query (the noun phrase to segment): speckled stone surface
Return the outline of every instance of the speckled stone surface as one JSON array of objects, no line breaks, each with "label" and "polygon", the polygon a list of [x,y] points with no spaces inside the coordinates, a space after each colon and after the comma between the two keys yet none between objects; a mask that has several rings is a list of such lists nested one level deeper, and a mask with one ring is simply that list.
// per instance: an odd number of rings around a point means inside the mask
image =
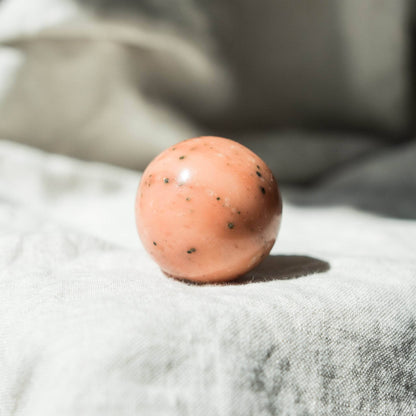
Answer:
[{"label": "speckled stone surface", "polygon": [[275,243],[282,216],[282,203],[276,180],[268,167],[259,157],[246,147],[232,140],[216,137],[199,137],[181,142],[167,149],[154,159],[145,170],[137,193],[136,206],[136,218],[138,231],[144,246],[166,274],[178,278],[202,282],[225,281],[234,279],[252,269],[266,257]]}]

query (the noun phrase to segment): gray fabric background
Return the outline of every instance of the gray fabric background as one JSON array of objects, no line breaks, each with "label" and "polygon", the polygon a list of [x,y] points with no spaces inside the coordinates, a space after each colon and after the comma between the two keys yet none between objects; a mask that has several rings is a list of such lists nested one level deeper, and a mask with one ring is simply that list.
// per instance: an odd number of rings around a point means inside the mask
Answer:
[{"label": "gray fabric background", "polygon": [[[402,140],[412,127],[412,84],[411,2],[404,0],[345,0],[336,2],[325,0],[304,1],[240,0],[236,2],[192,0],[161,1],[35,0],[28,5],[25,0],[5,0],[0,5],[0,136],[84,159],[98,160],[142,170],[152,157],[169,145],[188,137],[206,134],[218,134],[241,140],[244,136],[251,143],[268,141],[268,153],[277,159],[276,172],[281,180],[295,182],[323,172],[329,163],[333,165],[367,154],[369,150]],[[279,162],[293,160],[293,149],[308,149],[307,156],[293,169],[293,164]],[[321,140],[322,128],[337,132],[345,127],[351,134],[324,133]],[[306,130],[306,134],[299,133],[293,148],[293,128]],[[319,130],[309,137],[310,129]],[[356,134],[361,130],[371,134]]]}]

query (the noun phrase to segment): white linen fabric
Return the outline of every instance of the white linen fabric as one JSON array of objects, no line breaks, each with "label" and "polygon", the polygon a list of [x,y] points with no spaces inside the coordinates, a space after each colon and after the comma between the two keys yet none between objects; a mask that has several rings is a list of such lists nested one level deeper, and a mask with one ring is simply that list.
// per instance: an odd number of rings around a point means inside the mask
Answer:
[{"label": "white linen fabric", "polygon": [[[352,204],[366,194],[361,177],[348,172],[309,194],[283,189],[285,199],[282,230],[270,257],[257,269],[230,285],[191,285],[165,277],[141,247],[134,227],[134,197],[140,174],[131,171],[44,153],[12,142],[0,141],[0,412],[1,416],[158,415],[341,415],[415,415],[416,404],[416,223],[413,218],[416,194],[395,192],[396,202],[406,201],[399,220],[357,210]],[[351,172],[367,171],[368,185],[374,185],[369,172],[389,166],[384,172],[385,185],[396,175],[411,177],[402,189],[415,189],[414,163],[416,146],[405,150],[409,165],[396,156],[375,158]],[[328,205],[324,200],[336,187],[348,205]],[[371,210],[371,192],[366,197],[366,209]],[[303,204],[294,206],[287,198]]]}]

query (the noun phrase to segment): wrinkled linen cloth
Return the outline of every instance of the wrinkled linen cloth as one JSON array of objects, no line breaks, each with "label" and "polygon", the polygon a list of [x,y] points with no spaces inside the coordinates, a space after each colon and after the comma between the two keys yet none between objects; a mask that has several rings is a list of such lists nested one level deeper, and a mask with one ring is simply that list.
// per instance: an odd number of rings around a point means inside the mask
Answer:
[{"label": "wrinkled linen cloth", "polygon": [[[385,154],[364,162],[309,193],[283,188],[284,208],[281,233],[270,257],[259,267],[230,285],[191,285],[165,277],[143,249],[135,232],[133,206],[140,174],[107,165],[80,161],[0,140],[0,416],[185,415],[258,415],[416,415],[416,263],[415,178],[412,174],[416,157],[416,146],[401,150],[408,158]],[[372,208],[389,199],[391,188],[401,219],[381,215]],[[380,189],[375,182],[380,170],[384,173],[384,188]],[[331,206],[326,202],[334,194],[346,196],[343,203],[338,197]],[[405,177],[409,178],[401,185],[394,177]]]}]

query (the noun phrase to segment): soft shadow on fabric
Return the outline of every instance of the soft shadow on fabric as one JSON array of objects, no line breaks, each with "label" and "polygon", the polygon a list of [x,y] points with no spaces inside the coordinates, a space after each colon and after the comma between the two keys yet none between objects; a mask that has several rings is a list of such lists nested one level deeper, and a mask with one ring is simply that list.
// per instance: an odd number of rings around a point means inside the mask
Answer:
[{"label": "soft shadow on fabric", "polygon": [[348,206],[382,216],[414,220],[416,219],[416,177],[415,173],[416,159],[416,145],[414,141],[397,146],[384,148],[380,151],[334,169],[326,174],[316,186],[286,189],[284,193],[285,197],[290,203],[308,208],[313,207],[327,207]]},{"label": "soft shadow on fabric", "polygon": [[298,191],[298,194],[286,192],[285,196],[287,201],[300,207],[311,208],[333,208],[349,206],[358,210],[383,217],[398,218],[408,220],[416,220],[416,193],[410,186],[407,190],[387,188],[385,190],[375,189],[359,190],[358,185],[354,191],[340,189],[330,192],[320,189],[315,191],[312,189]]},{"label": "soft shadow on fabric", "polygon": [[284,280],[293,279],[306,276],[313,274],[326,272],[330,269],[330,265],[328,262],[313,257],[301,255],[269,255],[259,266],[229,284],[244,284],[270,281],[275,280]]}]

